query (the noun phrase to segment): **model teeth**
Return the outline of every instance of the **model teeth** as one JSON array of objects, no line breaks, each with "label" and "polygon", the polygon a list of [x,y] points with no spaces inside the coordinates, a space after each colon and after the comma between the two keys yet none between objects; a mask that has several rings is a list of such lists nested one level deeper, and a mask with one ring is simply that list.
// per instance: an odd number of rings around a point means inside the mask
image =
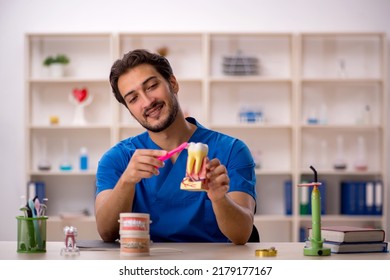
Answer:
[{"label": "model teeth", "polygon": [[187,171],[188,174],[199,174],[200,171],[202,166],[203,160],[207,155],[208,151],[208,145],[206,144],[200,143],[196,143],[190,142],[188,148]]}]

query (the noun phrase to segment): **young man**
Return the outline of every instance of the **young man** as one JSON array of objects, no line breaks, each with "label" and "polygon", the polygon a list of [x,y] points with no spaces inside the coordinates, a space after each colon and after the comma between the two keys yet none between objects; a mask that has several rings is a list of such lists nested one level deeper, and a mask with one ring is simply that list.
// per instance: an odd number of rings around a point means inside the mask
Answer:
[{"label": "young man", "polygon": [[[179,85],[168,61],[162,56],[143,50],[134,50],[124,55],[122,59],[116,61],[111,68],[110,83],[116,99],[126,107],[134,118],[146,129],[144,133],[121,141],[104,154],[99,163],[97,174],[97,194],[95,204],[95,212],[98,231],[104,241],[112,241],[119,237],[119,214],[123,212],[149,213],[151,218],[150,235],[153,242],[232,242],[236,244],[246,244],[252,231],[256,196],[255,188],[256,180],[254,169],[255,164],[248,148],[242,141],[205,128],[192,118],[185,118],[178,102]],[[191,192],[180,189],[180,183],[186,174],[187,150],[173,156],[170,160],[162,161],[157,159],[184,142],[199,142],[207,144],[209,148],[206,167],[207,192]]]}]

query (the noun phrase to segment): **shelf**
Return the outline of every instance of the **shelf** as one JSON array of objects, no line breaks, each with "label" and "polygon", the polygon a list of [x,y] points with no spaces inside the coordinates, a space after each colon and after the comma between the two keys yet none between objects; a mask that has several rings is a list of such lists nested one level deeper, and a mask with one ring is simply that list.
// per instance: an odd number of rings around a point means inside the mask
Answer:
[{"label": "shelf", "polygon": [[382,84],[384,80],[377,78],[370,78],[366,79],[360,78],[303,78],[302,81],[303,84],[354,84]]},{"label": "shelf", "polygon": [[[322,215],[321,217],[321,221],[325,223],[330,222],[381,222],[382,218],[381,216],[374,216],[364,215],[366,216],[358,215]],[[311,217],[310,215],[308,216],[301,216],[300,219],[304,222],[311,222]]]},{"label": "shelf", "polygon": [[280,170],[262,169],[255,169],[255,174],[258,175],[265,176],[282,175],[287,176],[292,174],[292,171],[286,170]]},{"label": "shelf", "polygon": [[239,76],[241,77],[233,76],[230,76],[226,77],[214,77],[210,78],[210,82],[213,83],[222,83],[220,82],[227,83],[278,83],[292,83],[292,79],[286,78],[276,78],[278,77],[272,78],[267,77],[251,76]]},{"label": "shelf", "polygon": [[111,129],[111,126],[106,124],[100,124],[102,125],[97,124],[79,125],[74,125],[70,124],[72,125],[31,125],[29,128],[33,130],[84,130],[82,131],[89,130],[107,130]]},{"label": "shelf", "polygon": [[293,216],[277,215],[263,215],[255,214],[254,217],[255,222],[275,222],[273,221],[287,222],[291,223],[293,218],[291,217]]},{"label": "shelf", "polygon": [[47,241],[60,241],[64,242],[65,236],[63,230],[65,226],[71,225],[77,228],[78,230],[77,240],[98,240],[101,238],[97,232],[96,226],[96,222],[94,216],[80,216],[76,215],[72,216],[70,215],[65,218],[58,216],[50,216],[47,222]]},{"label": "shelf", "polygon": [[33,84],[57,84],[62,83],[67,84],[82,83],[86,84],[95,83],[107,84],[108,82],[106,77],[98,78],[93,78],[85,77],[87,78],[77,77],[64,77],[60,78],[32,78],[27,81]]},{"label": "shelf", "polygon": [[[335,175],[340,176],[338,175],[349,176],[363,176],[361,177],[370,176],[380,176],[382,172],[380,170],[374,171],[364,171],[344,170],[338,171],[340,170],[333,170],[317,168],[317,171],[322,175]],[[303,175],[312,175],[314,171],[310,170],[301,170],[300,174],[301,173]]]},{"label": "shelf", "polygon": [[381,131],[382,127],[378,125],[353,124],[349,125],[341,125],[343,124],[337,125],[320,125],[322,124],[310,125],[305,124],[301,125],[301,128],[305,130],[339,130],[346,131],[344,130],[357,131],[364,131],[368,132],[373,131]]},{"label": "shelf", "polygon": [[56,171],[52,170],[48,171],[39,171],[33,170],[29,172],[30,176],[41,176],[39,177],[48,176],[53,176],[57,177],[58,176],[96,176],[96,170],[91,170],[81,171],[77,170],[67,171]]},{"label": "shelf", "polygon": [[216,130],[241,129],[256,129],[264,130],[288,130],[292,129],[292,126],[287,124],[283,124],[277,125],[279,124],[255,123],[254,124],[248,123],[239,123],[235,124],[225,124],[227,125],[219,124],[210,124],[209,127]]}]

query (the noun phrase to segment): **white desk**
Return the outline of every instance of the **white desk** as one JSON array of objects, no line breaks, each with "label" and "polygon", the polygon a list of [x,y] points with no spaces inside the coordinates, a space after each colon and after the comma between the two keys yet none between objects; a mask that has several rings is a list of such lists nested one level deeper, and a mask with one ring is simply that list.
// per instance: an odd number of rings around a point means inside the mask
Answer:
[{"label": "white desk", "polygon": [[[304,243],[249,243],[243,246],[223,243],[155,243],[151,245],[151,251],[149,256],[133,257],[121,256],[119,248],[102,251],[89,251],[81,250],[79,256],[61,256],[60,251],[64,246],[64,242],[47,242],[47,253],[37,253],[29,254],[16,252],[16,242],[8,241],[0,241],[0,259],[7,260],[62,260],[66,259],[81,260],[118,260],[129,259],[152,260],[254,260],[258,259],[279,260],[313,260],[317,259],[328,260],[390,260],[390,253],[384,253],[343,254],[334,254],[324,257],[311,257],[303,255],[303,251]],[[258,257],[254,254],[256,249],[267,249],[274,246],[277,251],[277,257]]]}]

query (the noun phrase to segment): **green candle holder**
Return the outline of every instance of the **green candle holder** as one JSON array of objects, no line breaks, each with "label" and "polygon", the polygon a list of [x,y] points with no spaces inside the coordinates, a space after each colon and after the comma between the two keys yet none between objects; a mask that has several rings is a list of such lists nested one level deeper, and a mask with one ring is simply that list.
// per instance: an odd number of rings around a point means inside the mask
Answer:
[{"label": "green candle holder", "polygon": [[310,168],[314,173],[314,180],[312,183],[302,184],[297,185],[300,187],[313,187],[311,195],[312,227],[312,234],[309,238],[310,246],[306,245],[304,248],[304,256],[327,256],[331,255],[331,250],[322,246],[324,241],[321,236],[321,197],[320,192],[318,188],[321,184],[317,178],[317,172],[312,165]]}]

